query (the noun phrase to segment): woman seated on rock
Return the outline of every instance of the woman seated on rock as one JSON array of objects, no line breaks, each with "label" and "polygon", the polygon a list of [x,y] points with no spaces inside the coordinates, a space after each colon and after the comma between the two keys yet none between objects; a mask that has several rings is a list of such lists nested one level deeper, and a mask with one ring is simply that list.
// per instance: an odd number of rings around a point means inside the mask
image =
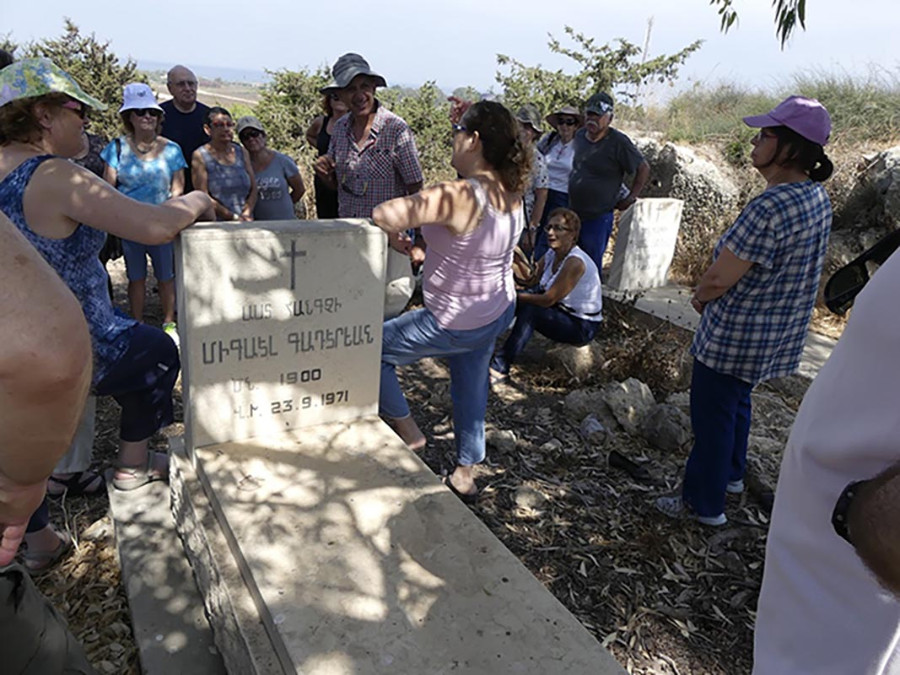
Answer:
[{"label": "woman seated on rock", "polygon": [[572,210],[559,208],[551,212],[545,231],[549,249],[539,261],[529,281],[541,280],[535,288],[518,292],[514,327],[500,351],[491,360],[492,382],[501,381],[507,378],[511,364],[524,348],[535,330],[553,341],[582,346],[595,337],[601,321],[602,298],[600,277],[595,264],[588,255],[577,246],[580,229],[580,219]]}]

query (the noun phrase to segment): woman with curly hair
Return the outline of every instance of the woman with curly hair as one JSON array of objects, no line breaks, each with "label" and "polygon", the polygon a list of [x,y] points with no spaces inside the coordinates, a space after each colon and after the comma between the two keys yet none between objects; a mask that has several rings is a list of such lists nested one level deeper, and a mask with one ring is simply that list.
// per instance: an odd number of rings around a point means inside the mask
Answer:
[{"label": "woman with curly hair", "polygon": [[412,417],[394,368],[428,357],[445,357],[449,360],[457,465],[446,481],[447,486],[467,503],[474,502],[478,494],[472,470],[485,456],[484,422],[489,384],[489,364],[495,339],[508,326],[514,316],[516,295],[511,266],[514,248],[524,228],[522,196],[531,171],[530,151],[520,142],[516,121],[507,109],[497,102],[483,101],[471,105],[453,126],[452,164],[462,179],[436,185],[414,195],[383,202],[372,211],[375,224],[396,239],[407,229],[420,227],[427,246],[424,264],[423,289],[425,307],[385,322],[379,411],[401,438],[413,449],[422,449],[427,441]]}]

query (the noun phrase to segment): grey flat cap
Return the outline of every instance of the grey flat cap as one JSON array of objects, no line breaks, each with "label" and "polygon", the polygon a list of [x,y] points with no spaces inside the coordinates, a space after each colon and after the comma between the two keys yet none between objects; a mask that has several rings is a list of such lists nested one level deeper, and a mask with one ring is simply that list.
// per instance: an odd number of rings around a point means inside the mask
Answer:
[{"label": "grey flat cap", "polygon": [[377,86],[386,87],[387,83],[382,76],[372,71],[368,63],[361,55],[353,53],[347,53],[338,58],[332,68],[333,82],[321,89],[319,93],[327,93],[345,88],[357,75],[365,75],[374,78],[377,82]]}]

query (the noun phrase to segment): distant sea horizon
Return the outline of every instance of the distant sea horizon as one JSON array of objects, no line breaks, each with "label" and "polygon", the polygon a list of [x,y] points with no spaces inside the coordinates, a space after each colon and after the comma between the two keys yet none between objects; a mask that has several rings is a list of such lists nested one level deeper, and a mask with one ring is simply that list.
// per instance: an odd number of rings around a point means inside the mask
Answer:
[{"label": "distant sea horizon", "polygon": [[[207,65],[183,63],[199,77],[207,79],[220,79],[227,82],[237,82],[251,84],[263,84],[271,81],[271,77],[265,71],[248,69],[244,69]],[[145,71],[168,71],[174,64],[141,59],[135,59],[138,69]]]}]

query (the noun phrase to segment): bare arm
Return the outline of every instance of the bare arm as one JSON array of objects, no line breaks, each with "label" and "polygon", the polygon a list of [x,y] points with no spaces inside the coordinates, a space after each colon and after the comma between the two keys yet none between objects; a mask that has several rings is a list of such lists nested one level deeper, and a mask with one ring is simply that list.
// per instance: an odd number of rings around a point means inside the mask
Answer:
[{"label": "bare arm", "polygon": [[317,176],[328,186],[333,190],[337,190],[337,179],[335,171],[336,164],[333,158],[327,154],[318,158],[314,165],[314,170]]},{"label": "bare arm", "polygon": [[[517,301],[527,304],[532,304],[542,307],[551,307],[557,304],[573,290],[583,275],[585,270],[584,264],[580,259],[572,257],[564,262],[562,269],[550,288],[542,293],[517,293]],[[542,258],[539,266],[542,273],[544,259]]]},{"label": "bare arm", "polygon": [[117,183],[117,170],[113,168],[108,164],[105,164],[103,179],[112,186],[115,187]]},{"label": "bare arm", "polygon": [[308,143],[313,149],[317,149],[317,142],[318,136],[321,131],[322,126],[324,122],[324,116],[320,115],[313,119],[313,120],[306,132],[305,137]]},{"label": "bare arm", "polygon": [[410,196],[393,199],[379,205],[374,209],[372,218],[376,225],[388,233],[398,233],[410,228],[417,228],[426,224],[440,224],[446,226],[455,234],[460,235],[473,230],[480,220],[481,213],[472,188],[466,181],[459,180],[435,185]]},{"label": "bare arm", "polygon": [[4,215],[0,214],[0,285],[5,290],[0,296],[0,311],[6,319],[0,323],[0,340],[4,346],[0,353],[0,566],[10,563],[22,538],[29,518],[44,497],[46,478],[69,446],[83,409],[91,374],[92,362],[91,344],[83,314],[78,302],[62,281]]},{"label": "bare arm", "polygon": [[535,232],[539,229],[542,216],[546,205],[548,194],[548,188],[537,188],[535,191],[535,201],[529,225],[530,232]]},{"label": "bare arm", "polygon": [[704,273],[700,280],[691,300],[691,304],[698,312],[702,312],[703,306],[710,301],[721,296],[739,281],[750,269],[754,263],[739,258],[725,246],[716,260]]},{"label": "bare arm", "polygon": [[184,177],[184,169],[177,170],[173,176],[170,191],[170,198],[181,197],[184,193],[185,180]]},{"label": "bare arm", "polygon": [[646,161],[642,161],[638,167],[635,176],[631,189],[627,197],[616,204],[616,208],[623,211],[633,204],[640,196],[649,178],[650,173],[650,169],[649,165]]},{"label": "bare arm", "polygon": [[302,197],[305,194],[306,188],[300,173],[297,173],[296,175],[286,178],[290,191],[290,196],[292,203],[296,204]]},{"label": "bare arm", "polygon": [[847,514],[848,529],[851,541],[859,557],[884,587],[900,597],[900,536],[897,531],[900,520],[900,462],[859,487],[857,495],[851,504]]},{"label": "bare arm", "polygon": [[209,197],[196,191],[188,195],[170,200],[161,205],[147,204],[128,198],[90,172],[68,161],[59,159],[46,161],[39,166],[25,191],[24,202],[26,219],[34,231],[49,238],[66,238],[81,223],[126,239],[152,245],[169,242],[183,229],[194,222],[209,206]]},{"label": "bare arm", "polygon": [[242,152],[244,160],[244,167],[250,178],[251,189],[245,202],[240,215],[240,219],[244,221],[253,221],[253,212],[258,196],[258,187],[255,178],[255,174],[252,168],[249,152],[245,148],[241,147],[238,149]]}]

